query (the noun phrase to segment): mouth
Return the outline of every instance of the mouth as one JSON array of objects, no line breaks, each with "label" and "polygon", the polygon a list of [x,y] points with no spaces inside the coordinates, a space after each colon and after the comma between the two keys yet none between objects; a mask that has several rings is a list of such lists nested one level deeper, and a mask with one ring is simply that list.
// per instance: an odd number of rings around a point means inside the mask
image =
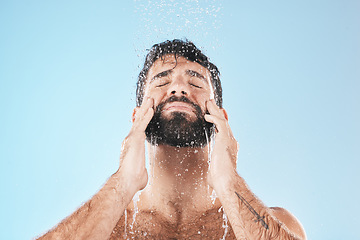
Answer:
[{"label": "mouth", "polygon": [[195,110],[190,104],[182,102],[173,102],[166,104],[163,110],[164,111],[182,111],[191,112],[195,112]]}]

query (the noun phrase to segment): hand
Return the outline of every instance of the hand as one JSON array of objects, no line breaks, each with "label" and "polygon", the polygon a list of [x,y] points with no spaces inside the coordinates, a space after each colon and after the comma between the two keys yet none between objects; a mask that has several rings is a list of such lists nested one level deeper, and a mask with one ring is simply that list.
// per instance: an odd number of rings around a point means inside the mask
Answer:
[{"label": "hand", "polygon": [[234,174],[236,174],[236,165],[238,149],[238,144],[232,133],[231,129],[228,123],[226,111],[224,109],[220,109],[216,104],[213,99],[206,102],[206,107],[210,114],[205,114],[205,120],[214,124],[215,124],[216,130],[213,150],[211,154],[210,164],[208,176],[208,184],[216,190],[218,185],[219,187],[226,186],[223,184],[229,184],[233,179]]},{"label": "hand", "polygon": [[145,138],[146,140],[145,130],[147,126],[152,118],[154,113],[154,99],[146,97],[143,101],[142,105],[136,108],[134,112],[133,119],[133,124],[131,129],[128,135],[125,139],[122,144],[120,159],[120,165],[119,169],[117,173],[122,177],[130,194],[134,195],[138,191],[144,189],[148,181],[148,175],[145,164]]}]

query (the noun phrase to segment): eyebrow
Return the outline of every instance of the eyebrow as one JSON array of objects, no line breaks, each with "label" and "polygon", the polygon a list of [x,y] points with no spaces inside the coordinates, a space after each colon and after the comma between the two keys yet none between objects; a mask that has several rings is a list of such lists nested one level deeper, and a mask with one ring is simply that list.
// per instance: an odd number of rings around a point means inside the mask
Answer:
[{"label": "eyebrow", "polygon": [[186,74],[192,76],[196,77],[206,82],[207,83],[208,83],[206,78],[201,74],[193,70],[188,69],[187,71],[186,69]]},{"label": "eyebrow", "polygon": [[171,74],[172,73],[172,69],[170,69],[165,71],[164,71],[157,74],[153,77],[151,78],[150,83],[156,79],[157,78],[159,78],[167,76]]},{"label": "eyebrow", "polygon": [[[185,71],[186,74],[190,76],[196,77],[202,80],[206,83],[208,84],[207,79],[201,74],[196,71],[188,69],[188,70]],[[173,69],[169,69],[169,70],[164,71],[157,74],[153,77],[151,78],[150,83],[154,81],[155,79],[168,76],[169,75],[173,72]]]}]

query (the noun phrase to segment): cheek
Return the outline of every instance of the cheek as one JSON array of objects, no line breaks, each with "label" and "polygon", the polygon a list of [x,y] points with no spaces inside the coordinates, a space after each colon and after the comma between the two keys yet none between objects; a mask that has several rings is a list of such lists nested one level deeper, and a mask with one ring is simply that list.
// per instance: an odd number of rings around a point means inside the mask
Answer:
[{"label": "cheek", "polygon": [[199,105],[203,112],[204,111],[205,113],[206,107],[206,101],[210,100],[211,99],[210,96],[211,96],[210,93],[206,93],[202,92],[201,94],[196,95],[195,102]]},{"label": "cheek", "polygon": [[208,90],[198,89],[200,90],[196,90],[193,95],[199,102],[204,102],[211,99],[212,96],[214,95],[212,89],[211,91],[207,89]]},{"label": "cheek", "polygon": [[208,91],[208,99],[207,100],[215,99],[214,98],[214,90],[211,84]]},{"label": "cheek", "polygon": [[163,102],[163,99],[166,94],[166,92],[159,90],[161,89],[154,88],[150,88],[150,87],[145,90],[145,96],[150,97],[154,99],[154,106],[157,106],[162,100]]}]

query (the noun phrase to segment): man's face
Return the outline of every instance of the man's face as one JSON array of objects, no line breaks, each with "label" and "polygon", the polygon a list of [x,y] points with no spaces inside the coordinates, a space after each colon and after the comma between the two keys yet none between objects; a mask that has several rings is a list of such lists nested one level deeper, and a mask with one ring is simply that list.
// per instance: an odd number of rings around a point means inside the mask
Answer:
[{"label": "man's face", "polygon": [[175,58],[173,55],[168,55],[163,59],[158,59],[149,70],[144,91],[144,95],[154,99],[155,112],[153,117],[146,130],[147,140],[153,143],[182,147],[193,146],[202,146],[206,145],[212,124],[205,121],[204,116],[206,112],[206,101],[214,97],[214,92],[210,81],[211,77],[210,72],[205,68],[197,63],[189,61],[182,57]]}]

